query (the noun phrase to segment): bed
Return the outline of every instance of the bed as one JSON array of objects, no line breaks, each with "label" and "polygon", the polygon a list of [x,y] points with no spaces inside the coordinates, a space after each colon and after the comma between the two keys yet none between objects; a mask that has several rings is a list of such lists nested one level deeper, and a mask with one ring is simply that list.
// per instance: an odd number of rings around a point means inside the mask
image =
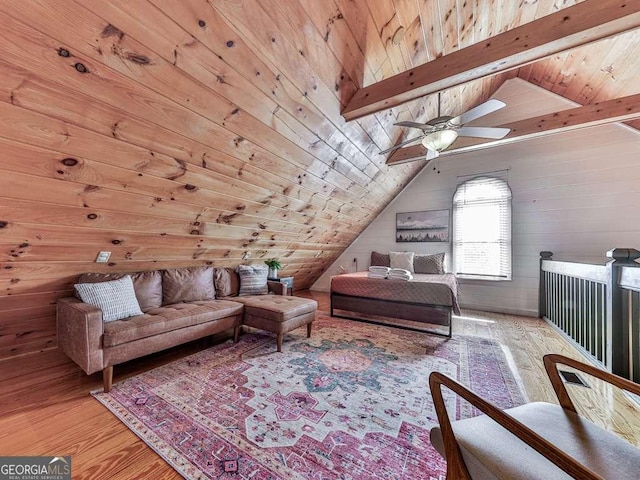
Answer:
[{"label": "bed", "polygon": [[[331,280],[330,311],[331,316],[387,325],[451,337],[452,331],[451,319],[452,313],[459,314],[457,279],[452,273],[438,274],[414,274],[414,279],[409,281],[369,278],[366,271],[333,276]],[[446,330],[434,329],[429,326],[444,326]]]}]

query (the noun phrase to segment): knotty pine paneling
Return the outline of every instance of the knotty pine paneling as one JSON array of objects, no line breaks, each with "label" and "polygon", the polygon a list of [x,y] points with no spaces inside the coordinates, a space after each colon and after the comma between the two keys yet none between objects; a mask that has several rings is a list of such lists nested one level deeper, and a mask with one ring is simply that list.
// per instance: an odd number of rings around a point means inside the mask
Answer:
[{"label": "knotty pine paneling", "polygon": [[[389,168],[378,152],[416,133],[393,125],[400,120],[426,121],[438,114],[437,96],[432,95],[353,122],[345,122],[339,112],[357,89],[579,1],[543,0],[518,5],[507,0],[453,1],[367,0],[219,0],[85,2],[78,0],[54,0],[21,4],[0,1],[0,41],[4,47],[0,65],[0,359],[55,346],[53,307],[57,298],[68,295],[78,274],[88,271],[127,271],[202,264],[234,266],[248,253],[253,262],[276,256],[284,261],[283,275],[294,275],[297,288],[308,288],[423,167],[422,161]],[[627,60],[638,56],[636,32],[580,51],[558,55],[539,63],[442,92],[440,113],[456,115],[488,98],[507,78],[517,75],[584,104],[634,92],[634,63]],[[92,263],[100,249],[113,252],[108,265]],[[390,40],[401,26],[406,34],[398,46]]]},{"label": "knotty pine paneling", "polygon": [[[284,263],[283,275],[295,275],[297,287],[306,288],[419,167],[389,170],[376,152],[391,145],[392,138],[377,117],[349,126],[340,117],[342,87],[353,82],[340,78],[338,90],[322,85],[322,96],[280,70],[285,52],[265,56],[246,42],[240,30],[205,2],[190,2],[177,14],[146,2],[117,2],[85,8],[81,2],[35,3],[20,13],[7,4],[0,5],[3,44],[12,45],[0,65],[0,262],[0,298],[12,299],[0,305],[0,358],[55,345],[54,301],[68,294],[76,275],[86,271],[130,271],[202,264],[236,266],[247,252],[255,262],[275,255]],[[343,66],[335,55],[331,64],[304,62],[305,71],[319,70],[324,79],[342,77]],[[318,30],[310,39],[315,42],[315,62],[319,61],[326,46]],[[112,250],[111,262],[105,266],[92,263],[98,250]],[[265,15],[267,29],[276,25]]]}]

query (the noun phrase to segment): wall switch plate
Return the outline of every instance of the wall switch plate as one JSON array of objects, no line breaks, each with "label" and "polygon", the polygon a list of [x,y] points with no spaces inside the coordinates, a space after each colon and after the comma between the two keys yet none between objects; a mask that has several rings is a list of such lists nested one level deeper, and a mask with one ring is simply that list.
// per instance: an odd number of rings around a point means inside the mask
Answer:
[{"label": "wall switch plate", "polygon": [[101,251],[96,258],[95,262],[98,263],[105,263],[109,260],[111,253],[112,252],[105,251]]}]

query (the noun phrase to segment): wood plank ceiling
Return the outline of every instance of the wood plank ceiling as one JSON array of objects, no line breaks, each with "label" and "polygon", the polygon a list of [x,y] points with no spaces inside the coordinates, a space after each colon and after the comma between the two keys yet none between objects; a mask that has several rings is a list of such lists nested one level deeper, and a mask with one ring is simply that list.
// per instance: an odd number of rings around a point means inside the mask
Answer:
[{"label": "wood plank ceiling", "polygon": [[[436,96],[425,97],[347,124],[340,113],[357,89],[574,4],[577,0],[184,0],[113,0],[107,1],[35,0],[23,3],[1,1],[0,122],[0,358],[55,346],[55,300],[68,295],[78,274],[88,271],[131,271],[203,264],[234,267],[248,255],[254,261],[277,256],[284,265],[283,276],[295,275],[296,288],[308,288],[318,276],[419,171],[423,161],[388,167],[378,152],[396,143],[405,132],[392,125],[399,120],[425,121],[437,114]],[[638,32],[632,32],[512,71],[449,89],[442,94],[442,111],[457,114],[487,99],[505,79],[517,76],[585,105],[637,93]],[[113,252],[109,265],[92,263],[100,249]],[[397,46],[392,39],[400,27],[405,35]]]}]

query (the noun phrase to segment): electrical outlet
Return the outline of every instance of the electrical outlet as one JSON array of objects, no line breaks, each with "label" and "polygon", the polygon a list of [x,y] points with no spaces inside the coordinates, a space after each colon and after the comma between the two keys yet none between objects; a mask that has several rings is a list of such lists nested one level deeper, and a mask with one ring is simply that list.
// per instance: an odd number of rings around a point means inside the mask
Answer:
[{"label": "electrical outlet", "polygon": [[104,263],[108,262],[109,258],[110,258],[111,252],[105,251],[100,251],[95,261],[97,263]]}]

